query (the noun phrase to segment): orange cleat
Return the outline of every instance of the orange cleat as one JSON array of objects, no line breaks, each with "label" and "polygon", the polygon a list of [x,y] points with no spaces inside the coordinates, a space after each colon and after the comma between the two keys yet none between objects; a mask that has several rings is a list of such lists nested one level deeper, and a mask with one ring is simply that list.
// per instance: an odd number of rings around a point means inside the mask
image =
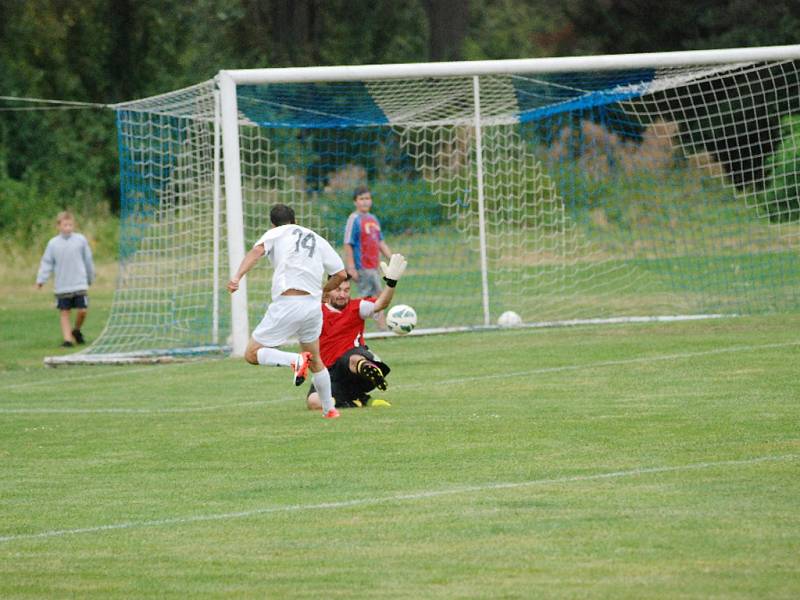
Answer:
[{"label": "orange cleat", "polygon": [[311,358],[311,352],[302,352],[298,355],[299,359],[297,363],[292,363],[291,365],[293,372],[293,379],[295,387],[303,384],[307,375],[309,365]]},{"label": "orange cleat", "polygon": [[332,419],[339,418],[340,414],[336,408],[333,408],[323,415],[323,418],[328,419]]}]

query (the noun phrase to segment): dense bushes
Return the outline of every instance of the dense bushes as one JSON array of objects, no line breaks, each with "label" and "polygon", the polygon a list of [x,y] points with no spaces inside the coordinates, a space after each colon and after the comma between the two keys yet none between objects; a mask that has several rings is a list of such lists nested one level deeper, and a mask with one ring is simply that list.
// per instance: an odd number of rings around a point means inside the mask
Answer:
[{"label": "dense bushes", "polygon": [[0,174],[0,238],[7,242],[13,242],[22,246],[26,246],[43,237],[45,230],[51,230],[47,225],[46,214],[54,217],[59,208],[57,202],[51,197],[40,192],[35,185],[19,181]]},{"label": "dense bushes", "polygon": [[769,157],[766,162],[767,183],[763,195],[762,204],[768,216],[772,222],[786,222],[800,220],[800,115],[788,115],[782,120],[781,127],[782,140],[776,152]]},{"label": "dense bushes", "polygon": [[94,201],[90,198],[63,198],[52,193],[43,192],[43,187],[34,182],[22,181],[11,178],[0,168],[0,245],[5,247],[5,254],[12,250],[14,254],[35,255],[43,251],[46,241],[56,233],[55,218],[59,211],[67,209],[75,214],[79,231],[83,232],[89,240],[99,260],[116,258],[118,237],[118,219],[111,214],[107,203]]},{"label": "dense bushes", "polygon": [[[369,184],[373,200],[373,212],[380,220],[383,232],[387,234],[398,235],[412,229],[418,233],[421,229],[432,228],[442,224],[446,217],[446,210],[433,195],[429,183],[418,179],[412,180],[389,180],[377,181]],[[335,223],[339,225],[334,238],[341,242],[345,223],[348,217],[354,210],[352,190],[348,185],[347,189],[323,192],[319,197],[320,215],[324,223]]]}]

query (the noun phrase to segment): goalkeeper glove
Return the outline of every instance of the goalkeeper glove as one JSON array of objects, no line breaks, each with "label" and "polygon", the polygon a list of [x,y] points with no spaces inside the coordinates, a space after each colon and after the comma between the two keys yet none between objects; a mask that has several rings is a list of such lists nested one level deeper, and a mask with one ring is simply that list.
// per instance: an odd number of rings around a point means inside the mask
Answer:
[{"label": "goalkeeper glove", "polygon": [[395,287],[398,281],[401,277],[407,266],[407,262],[404,256],[400,254],[392,254],[388,264],[381,262],[380,265],[387,286],[391,287]]}]

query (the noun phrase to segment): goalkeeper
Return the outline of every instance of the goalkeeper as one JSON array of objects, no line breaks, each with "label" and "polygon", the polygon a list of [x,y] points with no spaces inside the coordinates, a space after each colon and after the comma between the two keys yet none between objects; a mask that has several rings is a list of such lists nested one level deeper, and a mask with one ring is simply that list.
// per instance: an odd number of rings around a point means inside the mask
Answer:
[{"label": "goalkeeper", "polygon": [[[371,400],[368,393],[375,388],[383,391],[387,388],[386,377],[391,369],[371,352],[364,342],[365,320],[391,305],[396,285],[406,268],[407,262],[401,254],[392,254],[388,265],[380,263],[386,285],[378,297],[350,299],[351,287],[350,281],[345,281],[328,293],[322,307],[323,327],[320,337],[320,355],[331,376],[332,394],[338,408],[374,405],[386,401]],[[319,396],[312,384],[307,395],[307,407],[312,410],[321,408]]]}]

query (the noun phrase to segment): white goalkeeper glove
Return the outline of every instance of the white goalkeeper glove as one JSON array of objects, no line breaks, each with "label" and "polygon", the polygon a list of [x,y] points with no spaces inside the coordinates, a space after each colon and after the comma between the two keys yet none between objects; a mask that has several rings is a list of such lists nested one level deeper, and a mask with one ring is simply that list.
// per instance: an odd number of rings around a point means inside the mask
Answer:
[{"label": "white goalkeeper glove", "polygon": [[395,287],[398,281],[402,276],[407,266],[407,262],[404,256],[400,254],[392,254],[389,261],[388,265],[384,262],[379,263],[387,286],[391,287]]}]

